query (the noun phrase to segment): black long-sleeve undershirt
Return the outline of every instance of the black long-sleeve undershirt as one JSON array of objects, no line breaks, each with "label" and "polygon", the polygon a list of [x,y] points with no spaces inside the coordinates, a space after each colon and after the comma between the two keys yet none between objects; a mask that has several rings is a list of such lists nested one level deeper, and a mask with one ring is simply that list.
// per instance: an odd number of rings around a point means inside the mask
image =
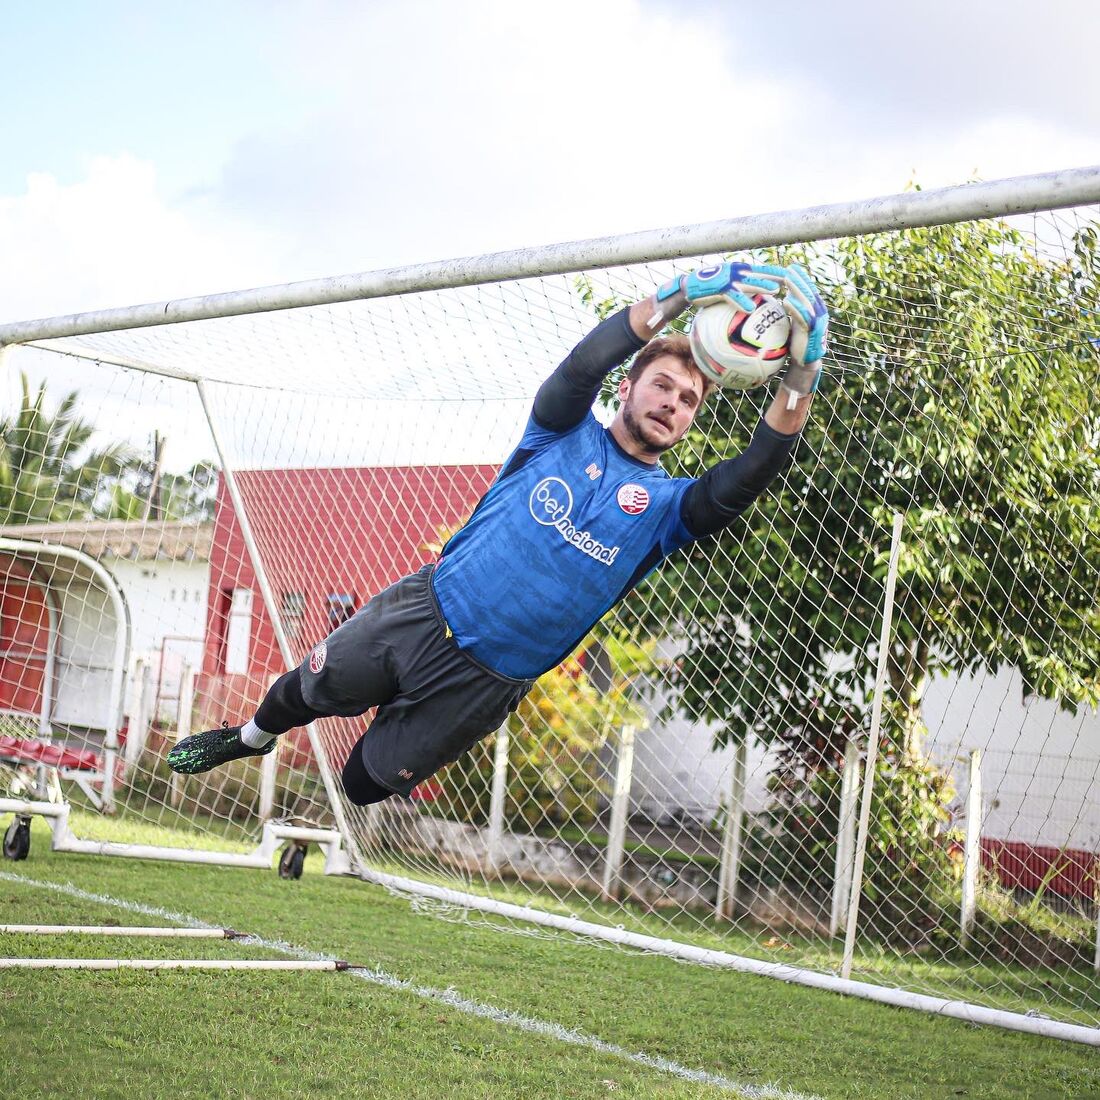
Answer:
[{"label": "black long-sleeve undershirt", "polygon": [[581,423],[595,401],[605,376],[646,344],[630,327],[628,306],[606,319],[581,340],[550,376],[542,384],[535,397],[532,413],[539,426],[555,432],[565,432]]},{"label": "black long-sleeve undershirt", "polygon": [[[686,492],[681,503],[681,518],[695,538],[715,533],[737,519],[789,463],[800,434],[781,434],[761,419],[747,448],[740,455],[720,462],[707,470]],[[593,405],[605,376],[646,343],[631,330],[628,306],[602,322],[574,348],[540,388],[535,398],[532,412],[537,424],[552,431],[565,432],[579,425]]]}]

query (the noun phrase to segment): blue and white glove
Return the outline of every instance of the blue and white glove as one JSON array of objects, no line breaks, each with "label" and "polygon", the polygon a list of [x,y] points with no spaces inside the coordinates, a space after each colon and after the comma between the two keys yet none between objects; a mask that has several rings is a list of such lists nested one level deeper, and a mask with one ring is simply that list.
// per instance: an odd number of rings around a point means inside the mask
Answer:
[{"label": "blue and white glove", "polygon": [[827,308],[808,272],[798,264],[787,267],[763,265],[757,271],[778,281],[787,290],[782,301],[791,322],[791,334],[788,366],[780,384],[789,392],[788,408],[793,408],[799,399],[816,392],[821,377],[821,366],[827,347],[829,317]]},{"label": "blue and white glove", "polygon": [[751,296],[756,293],[779,294],[782,280],[764,273],[767,269],[740,262],[726,262],[696,270],[686,275],[677,276],[661,286],[656,293],[657,311],[648,323],[651,328],[657,328],[689,307],[700,307],[726,298],[748,313],[757,307]]}]

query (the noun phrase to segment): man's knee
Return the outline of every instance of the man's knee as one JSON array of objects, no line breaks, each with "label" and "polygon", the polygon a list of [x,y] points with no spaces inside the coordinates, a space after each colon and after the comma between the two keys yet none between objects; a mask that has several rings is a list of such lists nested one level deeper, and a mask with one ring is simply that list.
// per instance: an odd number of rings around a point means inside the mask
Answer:
[{"label": "man's knee", "polygon": [[379,802],[391,796],[394,792],[380,785],[370,776],[363,762],[363,745],[366,733],[355,744],[343,769],[341,778],[346,797],[355,805],[364,806]]},{"label": "man's knee", "polygon": [[300,671],[296,668],[278,678],[271,686],[257,709],[255,720],[259,727],[266,732],[276,734],[284,733],[293,728],[306,725],[321,716],[305,703],[302,692]]}]

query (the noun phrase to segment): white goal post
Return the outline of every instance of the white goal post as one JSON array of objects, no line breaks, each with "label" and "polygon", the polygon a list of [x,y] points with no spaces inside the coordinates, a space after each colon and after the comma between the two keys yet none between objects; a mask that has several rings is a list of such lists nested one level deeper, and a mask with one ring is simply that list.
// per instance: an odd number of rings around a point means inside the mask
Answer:
[{"label": "white goal post", "polygon": [[[577,935],[1100,1046],[1100,865],[1098,672],[1088,664],[1100,649],[1096,444],[1100,443],[1100,166],[53,318],[0,324],[1,441],[16,458],[10,492],[0,488],[0,812],[14,814],[4,854],[25,856],[31,815],[47,819],[55,849],[265,867],[299,875],[306,846],[321,844],[330,873],[352,872],[435,911]],[[534,689],[504,729],[404,800],[361,810],[345,800],[336,776],[365,722],[329,719],[286,737],[272,756],[193,778],[169,775],[163,755],[180,734],[248,716],[272,679],[385,585],[433,558],[487,488],[517,438],[538,383],[598,319],[677,273],[731,254],[808,263],[825,288],[835,322],[825,381],[792,468],[736,527],[668,562]],[[693,476],[746,443],[764,398],[718,393],[668,466],[678,476]],[[114,706],[120,728],[105,733],[77,712],[122,616],[133,630]],[[61,548],[105,572],[126,606],[44,565]],[[88,429],[66,453],[62,407]]]}]

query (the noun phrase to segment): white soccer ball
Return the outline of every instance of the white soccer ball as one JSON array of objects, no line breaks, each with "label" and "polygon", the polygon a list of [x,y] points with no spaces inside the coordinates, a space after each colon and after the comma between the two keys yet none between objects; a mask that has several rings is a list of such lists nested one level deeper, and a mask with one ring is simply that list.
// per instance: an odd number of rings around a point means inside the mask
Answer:
[{"label": "white soccer ball", "polygon": [[726,299],[705,305],[696,312],[689,337],[692,354],[699,368],[706,377],[721,387],[739,390],[751,389],[766,382],[784,366],[788,355],[791,331],[790,320],[781,303],[770,295],[758,293],[751,296],[756,308],[747,313],[732,301]]}]

